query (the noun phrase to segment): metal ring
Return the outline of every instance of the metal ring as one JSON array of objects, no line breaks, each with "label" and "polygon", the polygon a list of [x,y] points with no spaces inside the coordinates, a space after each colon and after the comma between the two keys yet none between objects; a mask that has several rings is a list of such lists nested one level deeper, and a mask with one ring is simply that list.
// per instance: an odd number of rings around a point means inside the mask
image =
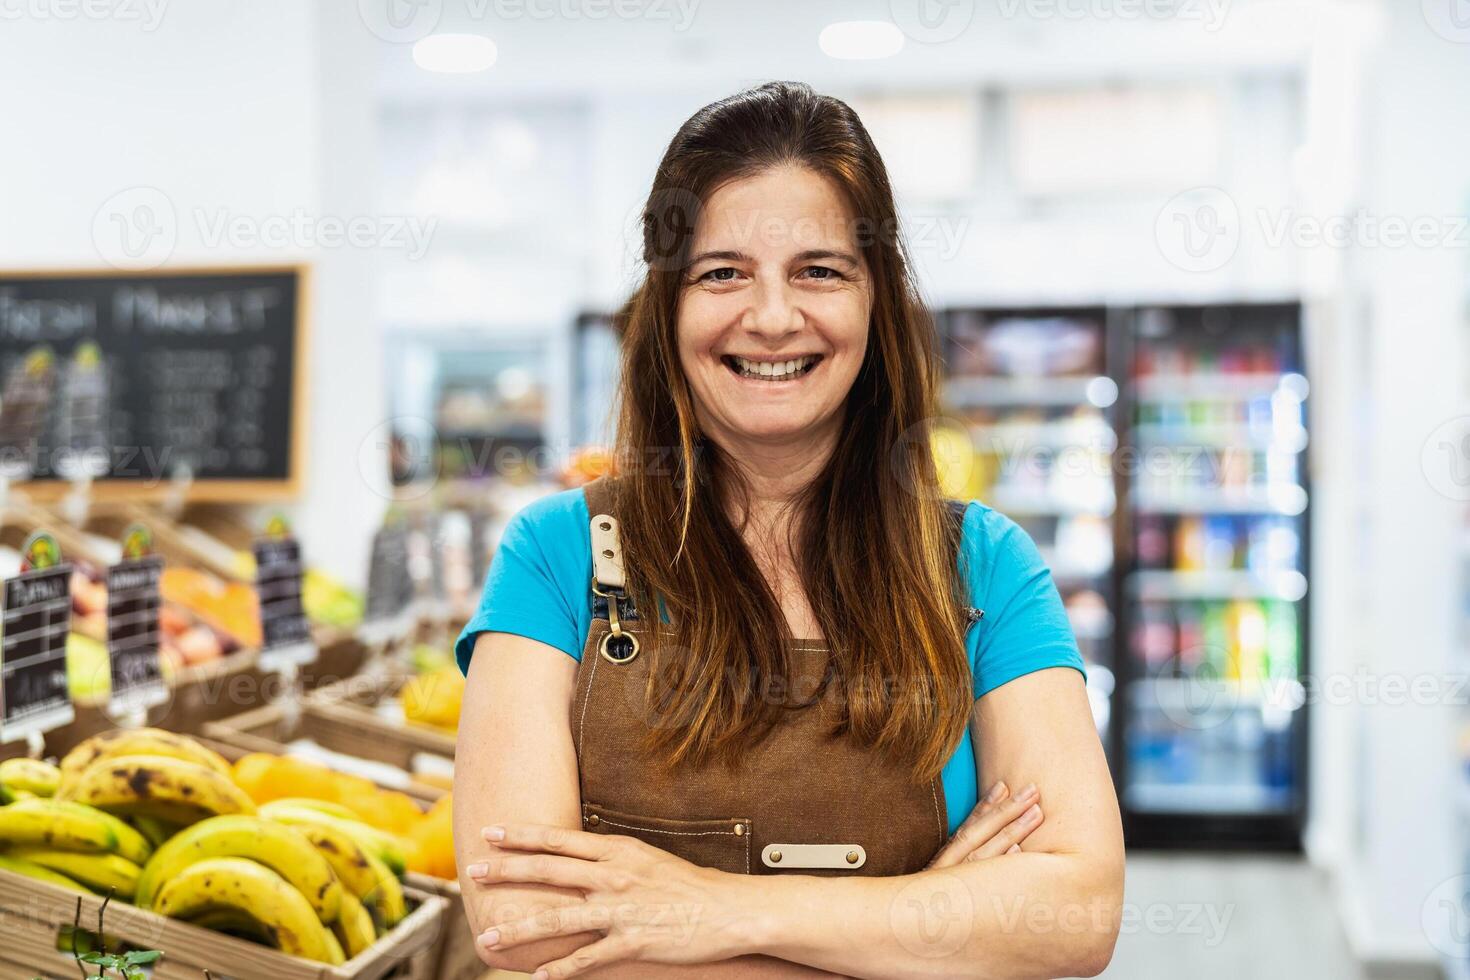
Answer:
[{"label": "metal ring", "polygon": [[[618,665],[627,664],[637,657],[639,650],[639,640],[635,634],[625,631],[618,634],[611,632],[605,633],[599,643],[599,654],[610,663]],[[631,644],[631,651],[626,657],[620,658],[613,656],[609,648],[609,642],[614,638],[627,639]]]}]

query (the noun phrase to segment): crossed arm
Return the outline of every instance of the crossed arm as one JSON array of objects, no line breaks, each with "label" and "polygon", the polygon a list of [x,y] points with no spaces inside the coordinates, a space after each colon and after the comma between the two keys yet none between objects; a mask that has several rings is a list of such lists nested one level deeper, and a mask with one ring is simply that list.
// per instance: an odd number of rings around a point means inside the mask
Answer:
[{"label": "crossed arm", "polygon": [[[460,727],[456,772],[455,838],[467,914],[487,964],[507,969],[545,970],[545,976],[647,977],[1053,977],[1097,974],[1111,957],[1121,913],[1123,850],[1117,805],[1079,674],[1067,667],[1038,671],[1005,684],[978,701],[974,722],[982,787],[1000,781],[1014,788],[1034,783],[1045,804],[1045,821],[1016,822],[1028,805],[1020,791],[971,818],[928,870],[900,877],[743,876],[702,869],[632,839],[581,833],[577,770],[568,714],[576,668],[570,658],[540,643],[509,634],[485,633],[477,640]],[[1025,836],[1023,851],[1008,845]]]}]

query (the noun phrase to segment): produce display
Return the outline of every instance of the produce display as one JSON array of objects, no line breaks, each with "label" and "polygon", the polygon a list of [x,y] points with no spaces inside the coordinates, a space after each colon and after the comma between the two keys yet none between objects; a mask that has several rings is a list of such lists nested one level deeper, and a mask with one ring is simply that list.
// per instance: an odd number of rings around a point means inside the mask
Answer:
[{"label": "produce display", "polygon": [[[55,765],[25,758],[0,761],[0,869],[74,890],[105,894],[174,918],[278,948],[289,955],[336,965],[362,952],[406,916],[409,908],[399,879],[418,858],[420,835],[402,836],[362,821],[357,807],[299,796],[257,802],[235,779],[237,768],[198,741],[166,731],[145,728],[111,730],[80,743]],[[401,809],[363,796],[357,802],[365,811],[387,813]],[[430,820],[405,798],[416,824]],[[244,769],[261,772],[257,761]]]}]

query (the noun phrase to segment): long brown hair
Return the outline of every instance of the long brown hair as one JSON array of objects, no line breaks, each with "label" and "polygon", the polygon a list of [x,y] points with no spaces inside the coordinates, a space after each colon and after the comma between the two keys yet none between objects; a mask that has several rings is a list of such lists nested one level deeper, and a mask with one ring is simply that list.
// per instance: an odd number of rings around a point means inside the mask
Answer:
[{"label": "long brown hair", "polygon": [[836,184],[852,208],[873,287],[868,347],[846,403],[844,425],[829,463],[798,498],[792,524],[800,581],[832,656],[826,683],[837,685],[838,733],[912,766],[918,780],[935,776],[958,746],[973,702],[963,634],[963,586],[955,562],[957,530],[945,513],[929,438],[940,372],[933,323],[913,284],[886,169],[864,126],[849,105],[798,83],[772,81],[704,107],[682,125],[664,153],[642,213],[644,277],[619,314],[624,353],[619,406],[617,506],[630,589],[641,616],[652,618],[662,597],[670,631],[649,645],[652,657],[674,643],[673,654],[658,661],[661,714],[682,723],[652,725],[649,742],[676,762],[733,761],[744,744],[777,723],[786,706],[761,694],[790,679],[789,630],[778,601],[720,502],[743,491],[738,475],[699,430],[691,390],[679,364],[676,328],[681,288],[700,205],[723,183],[787,164],[806,167]]}]

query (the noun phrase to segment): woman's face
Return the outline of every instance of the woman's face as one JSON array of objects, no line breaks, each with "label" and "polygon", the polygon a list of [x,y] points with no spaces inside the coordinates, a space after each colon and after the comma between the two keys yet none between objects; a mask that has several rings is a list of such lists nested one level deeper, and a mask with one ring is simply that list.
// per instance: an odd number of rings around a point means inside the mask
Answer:
[{"label": "woman's face", "polygon": [[785,166],[724,184],[711,196],[700,214],[680,299],[677,328],[680,363],[691,386],[702,431],[720,445],[791,445],[818,438],[841,425],[843,404],[862,363],[867,342],[872,296],[867,267],[857,246],[852,210],[834,185],[811,170]]}]

